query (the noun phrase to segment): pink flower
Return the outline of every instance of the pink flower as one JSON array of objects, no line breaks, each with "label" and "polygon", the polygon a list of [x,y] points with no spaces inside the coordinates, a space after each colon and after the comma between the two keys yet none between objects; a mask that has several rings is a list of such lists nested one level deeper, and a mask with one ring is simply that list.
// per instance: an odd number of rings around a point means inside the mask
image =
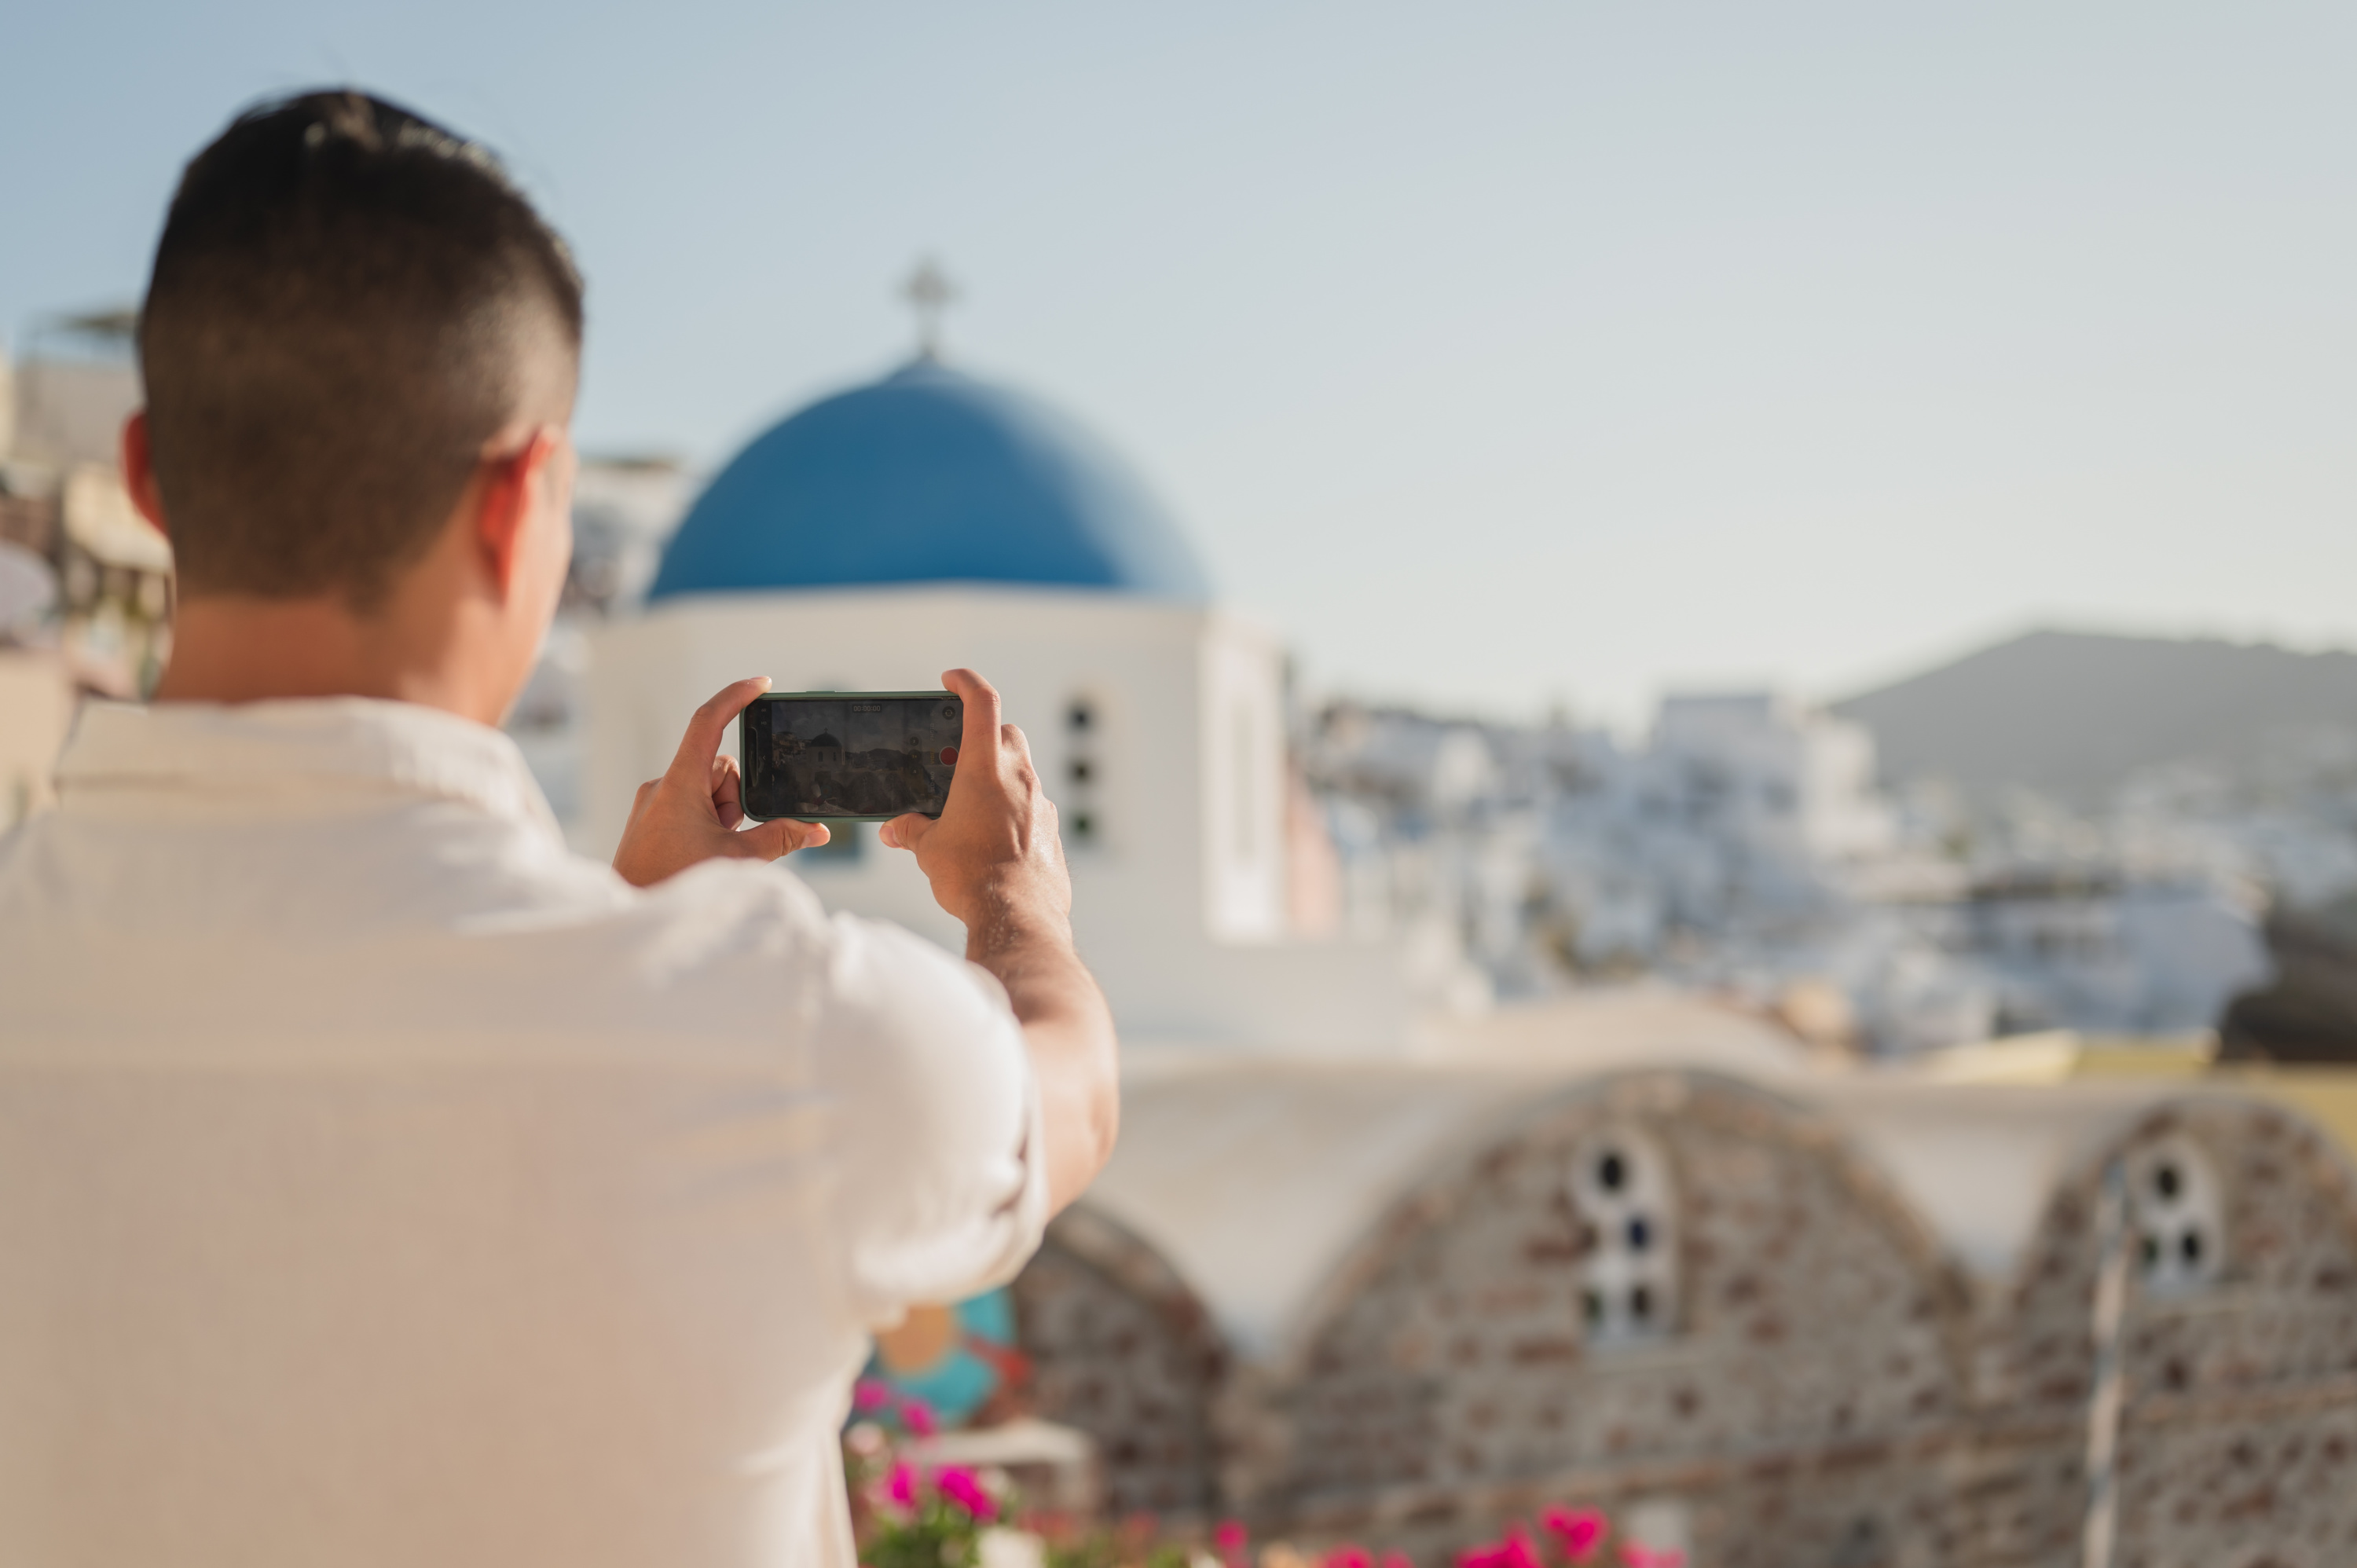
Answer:
[{"label": "pink flower", "polygon": [[1374,1558],[1366,1549],[1353,1544],[1345,1544],[1335,1548],[1324,1556],[1320,1568],[1374,1568]]},{"label": "pink flower", "polygon": [[942,1495],[960,1505],[977,1520],[987,1523],[997,1517],[997,1502],[982,1485],[973,1471],[963,1467],[944,1467],[936,1476],[936,1485]]},{"label": "pink flower", "polygon": [[888,1477],[886,1487],[887,1495],[892,1502],[904,1508],[912,1507],[916,1501],[918,1487],[918,1474],[912,1466],[903,1462],[895,1465]]},{"label": "pink flower", "polygon": [[891,1391],[886,1384],[873,1380],[861,1380],[856,1383],[854,1392],[854,1409],[863,1412],[870,1412],[882,1409],[891,1402]]},{"label": "pink flower", "polygon": [[902,1423],[910,1434],[920,1438],[929,1437],[935,1434],[939,1429],[938,1420],[929,1405],[920,1399],[909,1398],[902,1403],[900,1413]]},{"label": "pink flower", "polygon": [[1406,1554],[1395,1551],[1385,1553],[1382,1559],[1380,1568],[1415,1568],[1414,1563]]},{"label": "pink flower", "polygon": [[1457,1568],[1542,1568],[1541,1560],[1526,1530],[1516,1524],[1503,1541],[1469,1549],[1458,1555]]},{"label": "pink flower", "polygon": [[1566,1555],[1577,1563],[1587,1563],[1594,1557],[1608,1530],[1608,1518],[1599,1510],[1592,1509],[1571,1509],[1555,1506],[1546,1510],[1542,1519],[1543,1527],[1556,1539]]},{"label": "pink flower", "polygon": [[1215,1548],[1223,1554],[1241,1552],[1248,1546],[1249,1535],[1245,1526],[1239,1520],[1232,1519],[1221,1522],[1215,1529],[1213,1541]]}]

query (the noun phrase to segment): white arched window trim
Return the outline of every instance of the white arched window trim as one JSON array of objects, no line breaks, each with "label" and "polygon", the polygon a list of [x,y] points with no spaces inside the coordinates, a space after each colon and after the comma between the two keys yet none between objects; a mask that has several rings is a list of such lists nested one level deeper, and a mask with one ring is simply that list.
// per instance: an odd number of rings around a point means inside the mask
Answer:
[{"label": "white arched window trim", "polygon": [[2222,1272],[2226,1250],[2223,1192],[2214,1164],[2194,1140],[2178,1133],[2153,1141],[2132,1151],[2126,1163],[2133,1261],[2142,1287],[2159,1294],[2183,1294],[2214,1284]]},{"label": "white arched window trim", "polygon": [[1678,1317],[1677,1208],[1675,1184],[1667,1156],[1654,1138],[1633,1126],[1615,1125],[1583,1139],[1573,1153],[1567,1186],[1580,1227],[1579,1303],[1582,1328],[1588,1344],[1599,1348],[1658,1341],[1673,1333]]}]

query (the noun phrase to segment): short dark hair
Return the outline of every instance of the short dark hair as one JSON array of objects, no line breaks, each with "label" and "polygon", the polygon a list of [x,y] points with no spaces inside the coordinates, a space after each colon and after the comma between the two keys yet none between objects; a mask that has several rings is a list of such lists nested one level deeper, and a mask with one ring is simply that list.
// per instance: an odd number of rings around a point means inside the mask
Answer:
[{"label": "short dark hair", "polygon": [[159,242],[139,333],[153,467],[173,537],[181,593],[296,597],[337,591],[363,612],[381,604],[398,573],[425,554],[478,466],[483,443],[522,411],[535,349],[560,333],[574,374],[582,333],[582,282],[564,242],[542,220],[489,150],[403,108],[353,90],[312,91],[249,108],[186,166]]}]

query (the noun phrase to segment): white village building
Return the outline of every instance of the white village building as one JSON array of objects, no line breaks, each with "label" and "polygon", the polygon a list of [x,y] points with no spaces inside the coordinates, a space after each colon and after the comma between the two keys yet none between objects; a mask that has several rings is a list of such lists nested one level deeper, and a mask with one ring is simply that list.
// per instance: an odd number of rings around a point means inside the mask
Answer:
[{"label": "white village building", "polygon": [[1668,697],[1648,735],[1633,745],[1604,731],[1447,722],[1408,713],[1329,707],[1306,736],[1309,774],[1326,794],[1343,862],[1342,883],[1462,932],[1464,951],[1501,996],[1542,995],[1573,979],[1648,972],[1773,1008],[1797,989],[1834,999],[1853,1043],[1888,1057],[2059,1026],[2117,1035],[2190,1035],[2212,1028],[2231,998],[2266,977],[2254,886],[2185,818],[2178,843],[2147,830],[2138,854],[2093,832],[2083,846],[1959,845],[1946,821],[1896,802],[1877,779],[1873,736],[1861,725],[1763,692]]}]

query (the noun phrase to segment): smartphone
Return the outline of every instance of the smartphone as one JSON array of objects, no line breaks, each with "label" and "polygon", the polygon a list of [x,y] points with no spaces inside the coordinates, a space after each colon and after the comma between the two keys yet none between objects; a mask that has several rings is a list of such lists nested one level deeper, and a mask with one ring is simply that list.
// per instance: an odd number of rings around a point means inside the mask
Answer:
[{"label": "smartphone", "polygon": [[938,818],[944,807],[962,741],[963,704],[955,694],[944,691],[883,693],[770,693],[755,699],[739,715],[741,806],[755,820],[883,821],[912,812]]}]

